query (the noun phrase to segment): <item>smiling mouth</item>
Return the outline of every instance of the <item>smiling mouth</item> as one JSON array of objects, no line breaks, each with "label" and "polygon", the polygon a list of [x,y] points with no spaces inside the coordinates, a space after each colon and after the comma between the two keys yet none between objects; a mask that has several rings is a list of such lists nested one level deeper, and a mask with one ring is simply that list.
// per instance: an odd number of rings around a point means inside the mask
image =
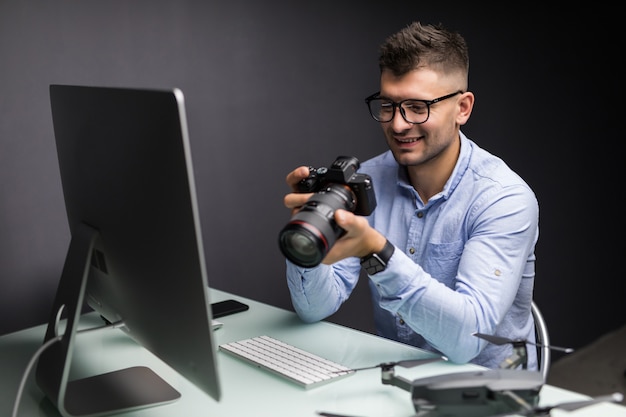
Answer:
[{"label": "smiling mouth", "polygon": [[400,143],[406,144],[415,142],[419,140],[421,138],[413,138],[403,139],[395,138],[396,141]]}]

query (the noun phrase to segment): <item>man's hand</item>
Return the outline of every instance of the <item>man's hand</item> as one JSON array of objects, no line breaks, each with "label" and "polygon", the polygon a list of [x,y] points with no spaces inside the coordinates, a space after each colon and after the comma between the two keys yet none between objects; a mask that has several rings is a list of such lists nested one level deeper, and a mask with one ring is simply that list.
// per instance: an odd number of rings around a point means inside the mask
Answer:
[{"label": "man's hand", "polygon": [[365,217],[355,215],[355,214],[346,210],[336,209],[334,219],[339,226],[346,231],[345,235],[338,239],[322,262],[325,264],[331,264],[348,257],[355,256],[361,258],[372,253],[381,251],[385,245],[387,239],[382,234],[370,226]]},{"label": "man's hand", "polygon": [[284,205],[291,210],[292,215],[296,213],[306,202],[311,197],[313,193],[302,193],[298,192],[297,184],[303,179],[307,178],[309,175],[309,168],[306,166],[300,166],[288,174],[286,178],[286,181],[290,188],[292,189],[293,193],[287,194],[284,198]]}]

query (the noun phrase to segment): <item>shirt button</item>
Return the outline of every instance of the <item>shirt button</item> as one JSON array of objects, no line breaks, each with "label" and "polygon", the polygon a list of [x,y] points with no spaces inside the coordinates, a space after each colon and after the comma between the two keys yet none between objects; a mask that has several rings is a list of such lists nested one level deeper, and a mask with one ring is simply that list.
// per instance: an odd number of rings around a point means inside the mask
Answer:
[{"label": "shirt button", "polygon": [[411,247],[409,250],[410,254],[415,254],[416,251],[415,248]]},{"label": "shirt button", "polygon": [[423,219],[424,213],[420,211],[420,212],[417,213],[417,217],[421,219],[422,217]]}]

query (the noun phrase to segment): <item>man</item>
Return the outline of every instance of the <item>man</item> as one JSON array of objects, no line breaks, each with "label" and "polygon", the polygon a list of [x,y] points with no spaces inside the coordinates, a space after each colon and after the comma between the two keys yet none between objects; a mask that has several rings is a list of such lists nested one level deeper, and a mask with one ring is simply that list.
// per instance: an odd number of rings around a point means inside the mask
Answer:
[{"label": "man", "polygon": [[[512,353],[512,346],[490,344],[472,334],[476,332],[516,339],[534,340],[534,325],[531,313],[534,279],[535,247],[538,237],[538,203],[530,187],[500,159],[481,148],[459,130],[470,118],[475,97],[468,89],[469,56],[464,38],[439,26],[425,25],[415,22],[389,37],[380,48],[380,92],[366,98],[372,117],[380,123],[390,150],[363,163],[359,171],[372,176],[378,206],[370,216],[363,217],[346,210],[335,210],[334,221],[347,232],[331,249],[318,267],[301,268],[287,260],[287,279],[294,309],[304,321],[311,322],[324,319],[337,311],[356,285],[362,265],[367,268],[373,301],[375,325],[379,335],[439,353],[458,363],[472,362],[495,369]],[[294,192],[285,196],[285,205],[295,213],[312,194]],[[287,183],[296,191],[296,184],[308,175],[308,167],[299,167],[287,175]],[[528,369],[537,369],[536,351],[529,348]]]}]

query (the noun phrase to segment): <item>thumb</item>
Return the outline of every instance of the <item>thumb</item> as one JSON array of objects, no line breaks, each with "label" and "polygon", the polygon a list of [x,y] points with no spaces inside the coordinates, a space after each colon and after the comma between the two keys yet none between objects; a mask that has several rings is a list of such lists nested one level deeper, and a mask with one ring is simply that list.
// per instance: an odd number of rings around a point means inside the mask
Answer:
[{"label": "thumb", "polygon": [[347,211],[343,209],[337,209],[334,216],[336,224],[339,226],[345,229],[345,226],[349,226],[350,220],[350,216],[349,216]]}]

